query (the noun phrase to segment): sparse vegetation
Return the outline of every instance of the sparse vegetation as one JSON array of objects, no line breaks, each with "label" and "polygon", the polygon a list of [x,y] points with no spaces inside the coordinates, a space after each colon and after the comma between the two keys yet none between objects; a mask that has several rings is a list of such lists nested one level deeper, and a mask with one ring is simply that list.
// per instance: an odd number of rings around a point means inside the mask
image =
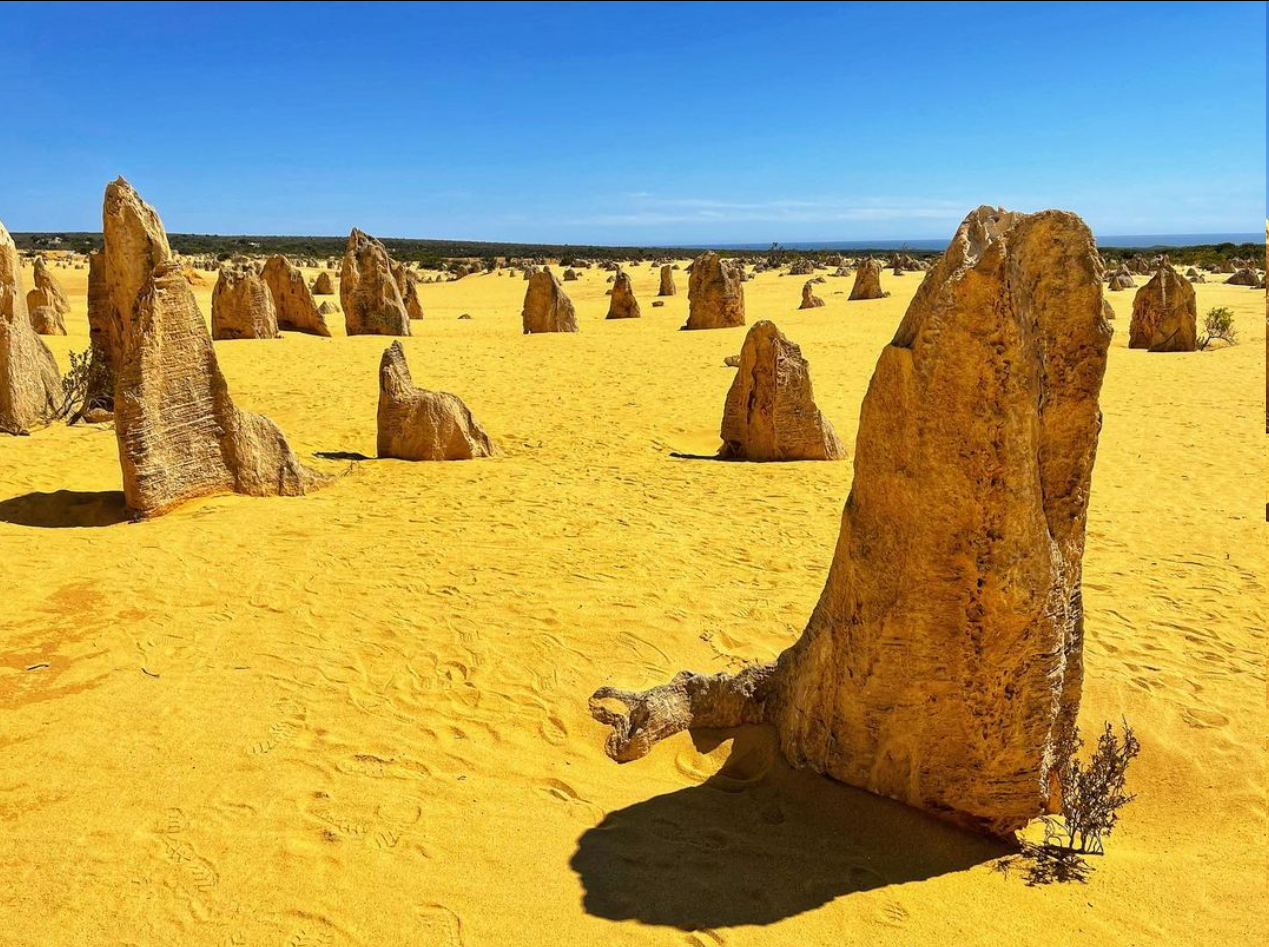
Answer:
[{"label": "sparse vegetation", "polygon": [[1214,307],[1208,310],[1204,321],[1203,334],[1199,337],[1197,345],[1199,350],[1205,350],[1215,341],[1220,340],[1230,346],[1238,344],[1238,337],[1236,328],[1233,323],[1234,319],[1232,310],[1226,307]]},{"label": "sparse vegetation", "polygon": [[62,377],[63,401],[58,417],[69,417],[69,423],[74,424],[93,408],[107,408],[111,406],[100,393],[113,391],[113,377],[106,360],[94,358],[91,346],[82,352],[69,352],[70,367]]},{"label": "sparse vegetation", "polygon": [[1111,723],[1106,723],[1091,757],[1085,765],[1080,759],[1083,742],[1077,726],[1058,749],[1060,763],[1057,773],[1062,796],[1061,817],[1050,817],[1045,820],[1045,845],[1061,843],[1066,849],[1084,854],[1100,854],[1104,852],[1104,841],[1113,831],[1121,809],[1136,797],[1126,791],[1127,768],[1140,752],[1140,745],[1131,727],[1124,720],[1121,736],[1116,734]]}]

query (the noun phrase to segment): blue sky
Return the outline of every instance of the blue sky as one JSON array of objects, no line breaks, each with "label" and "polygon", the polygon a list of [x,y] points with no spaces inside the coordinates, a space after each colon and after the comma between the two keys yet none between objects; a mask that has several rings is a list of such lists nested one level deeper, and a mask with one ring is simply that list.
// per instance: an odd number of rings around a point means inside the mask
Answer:
[{"label": "blue sky", "polygon": [[383,236],[595,243],[720,243],[944,237],[971,207],[987,202],[1024,210],[1055,206],[1080,212],[1099,234],[1259,231],[1266,211],[1265,3],[868,4],[780,3],[199,4],[5,3],[0,41],[0,83],[9,107],[0,137],[0,217],[11,230],[99,230],[101,190],[118,173],[130,179],[174,232],[343,234],[354,225]]}]

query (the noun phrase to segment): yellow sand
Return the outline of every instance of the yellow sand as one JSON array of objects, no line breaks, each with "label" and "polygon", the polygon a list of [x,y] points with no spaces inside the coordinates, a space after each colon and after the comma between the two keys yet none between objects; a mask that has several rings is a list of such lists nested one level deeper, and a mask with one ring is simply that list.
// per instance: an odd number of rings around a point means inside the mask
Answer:
[{"label": "yellow sand", "polygon": [[[60,427],[0,441],[0,559],[3,581],[0,681],[0,943],[20,945],[640,945],[1253,943],[1265,933],[1265,605],[1263,293],[1213,284],[1197,286],[1200,309],[1232,306],[1244,344],[1208,354],[1150,355],[1125,349],[1132,292],[1109,294],[1119,316],[1103,397],[1105,424],[1094,480],[1085,566],[1088,640],[1084,728],[1127,715],[1144,744],[1131,781],[1139,793],[1088,882],[1037,887],[995,867],[1002,850],[900,806],[783,766],[761,730],[728,741],[680,735],[628,767],[609,762],[585,701],[596,685],[652,686],[682,668],[711,672],[773,655],[796,638],[825,580],[852,463],[728,464],[672,456],[712,451],[742,329],[685,333],[686,274],[676,273],[680,295],[653,309],[656,269],[633,269],[643,320],[606,324],[605,273],[594,269],[565,287],[578,305],[580,334],[522,337],[519,277],[486,275],[420,288],[427,316],[405,343],[416,383],[459,393],[506,452],[500,459],[446,464],[315,458],[318,452],[373,455],[380,338],[314,338],[216,343],[237,403],[273,417],[305,460],[346,477],[307,499],[210,498],[148,524],[123,524],[115,438],[110,428]],[[819,286],[827,308],[796,312],[802,279],[766,274],[746,284],[748,319],[773,318],[809,357],[818,402],[849,446],[872,367],[920,280],[884,274],[890,300],[846,304],[849,278]],[[55,269],[74,302],[69,338],[49,340],[60,360],[86,346],[85,270]],[[195,288],[206,316],[214,278]]]}]

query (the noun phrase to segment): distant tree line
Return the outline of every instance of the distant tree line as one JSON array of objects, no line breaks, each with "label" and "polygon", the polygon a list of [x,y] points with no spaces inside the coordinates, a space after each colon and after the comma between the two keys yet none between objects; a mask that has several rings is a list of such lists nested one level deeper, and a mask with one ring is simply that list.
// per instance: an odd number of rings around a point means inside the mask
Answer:
[{"label": "distant tree line", "polygon": [[[482,260],[487,267],[509,259],[536,258],[557,260],[564,266],[579,260],[620,261],[649,261],[696,256],[700,250],[681,247],[611,246],[380,238],[395,259],[435,267],[450,259]],[[261,255],[278,253],[295,258],[342,258],[346,237],[282,236],[230,236],[203,234],[168,234],[174,251],[189,256],[214,256],[222,261],[238,254]],[[1110,265],[1140,255],[1150,259],[1163,253],[1176,265],[1211,267],[1232,259],[1262,259],[1266,248],[1258,243],[1226,243],[1180,247],[1099,247],[1103,259]],[[939,251],[902,248],[852,248],[848,250],[792,250],[775,243],[765,250],[720,249],[724,256],[777,265],[787,264],[804,257],[822,262],[837,256],[852,258],[870,255],[886,261],[896,254],[927,260],[939,256]],[[20,251],[65,250],[86,253],[101,246],[102,234],[85,232],[28,232],[11,234]]]}]

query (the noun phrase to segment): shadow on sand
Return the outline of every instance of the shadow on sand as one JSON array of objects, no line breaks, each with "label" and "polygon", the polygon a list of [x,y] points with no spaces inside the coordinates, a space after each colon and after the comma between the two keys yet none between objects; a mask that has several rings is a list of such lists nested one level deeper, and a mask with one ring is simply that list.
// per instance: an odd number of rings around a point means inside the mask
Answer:
[{"label": "shadow on sand", "polygon": [[89,492],[61,490],[50,493],[34,492],[0,501],[0,522],[22,526],[53,529],[68,528],[105,527],[129,521],[123,491],[107,491]]},{"label": "shadow on sand", "polygon": [[315,451],[314,456],[322,459],[331,460],[339,460],[355,462],[367,461],[377,459],[359,452],[343,451]]},{"label": "shadow on sand", "polygon": [[[780,756],[772,730],[746,727],[738,731],[693,733],[693,739],[700,753],[727,753],[720,744],[733,740],[727,762],[704,783],[641,802],[608,815],[600,825],[582,834],[571,863],[584,885],[584,908],[594,916],[690,930],[767,924],[814,909],[844,895],[961,871],[1015,852],[1016,848],[968,833],[900,804],[854,789],[809,772],[791,770]],[[679,768],[688,773],[694,768],[680,755]],[[629,769],[631,779],[638,779],[637,764]]]}]

